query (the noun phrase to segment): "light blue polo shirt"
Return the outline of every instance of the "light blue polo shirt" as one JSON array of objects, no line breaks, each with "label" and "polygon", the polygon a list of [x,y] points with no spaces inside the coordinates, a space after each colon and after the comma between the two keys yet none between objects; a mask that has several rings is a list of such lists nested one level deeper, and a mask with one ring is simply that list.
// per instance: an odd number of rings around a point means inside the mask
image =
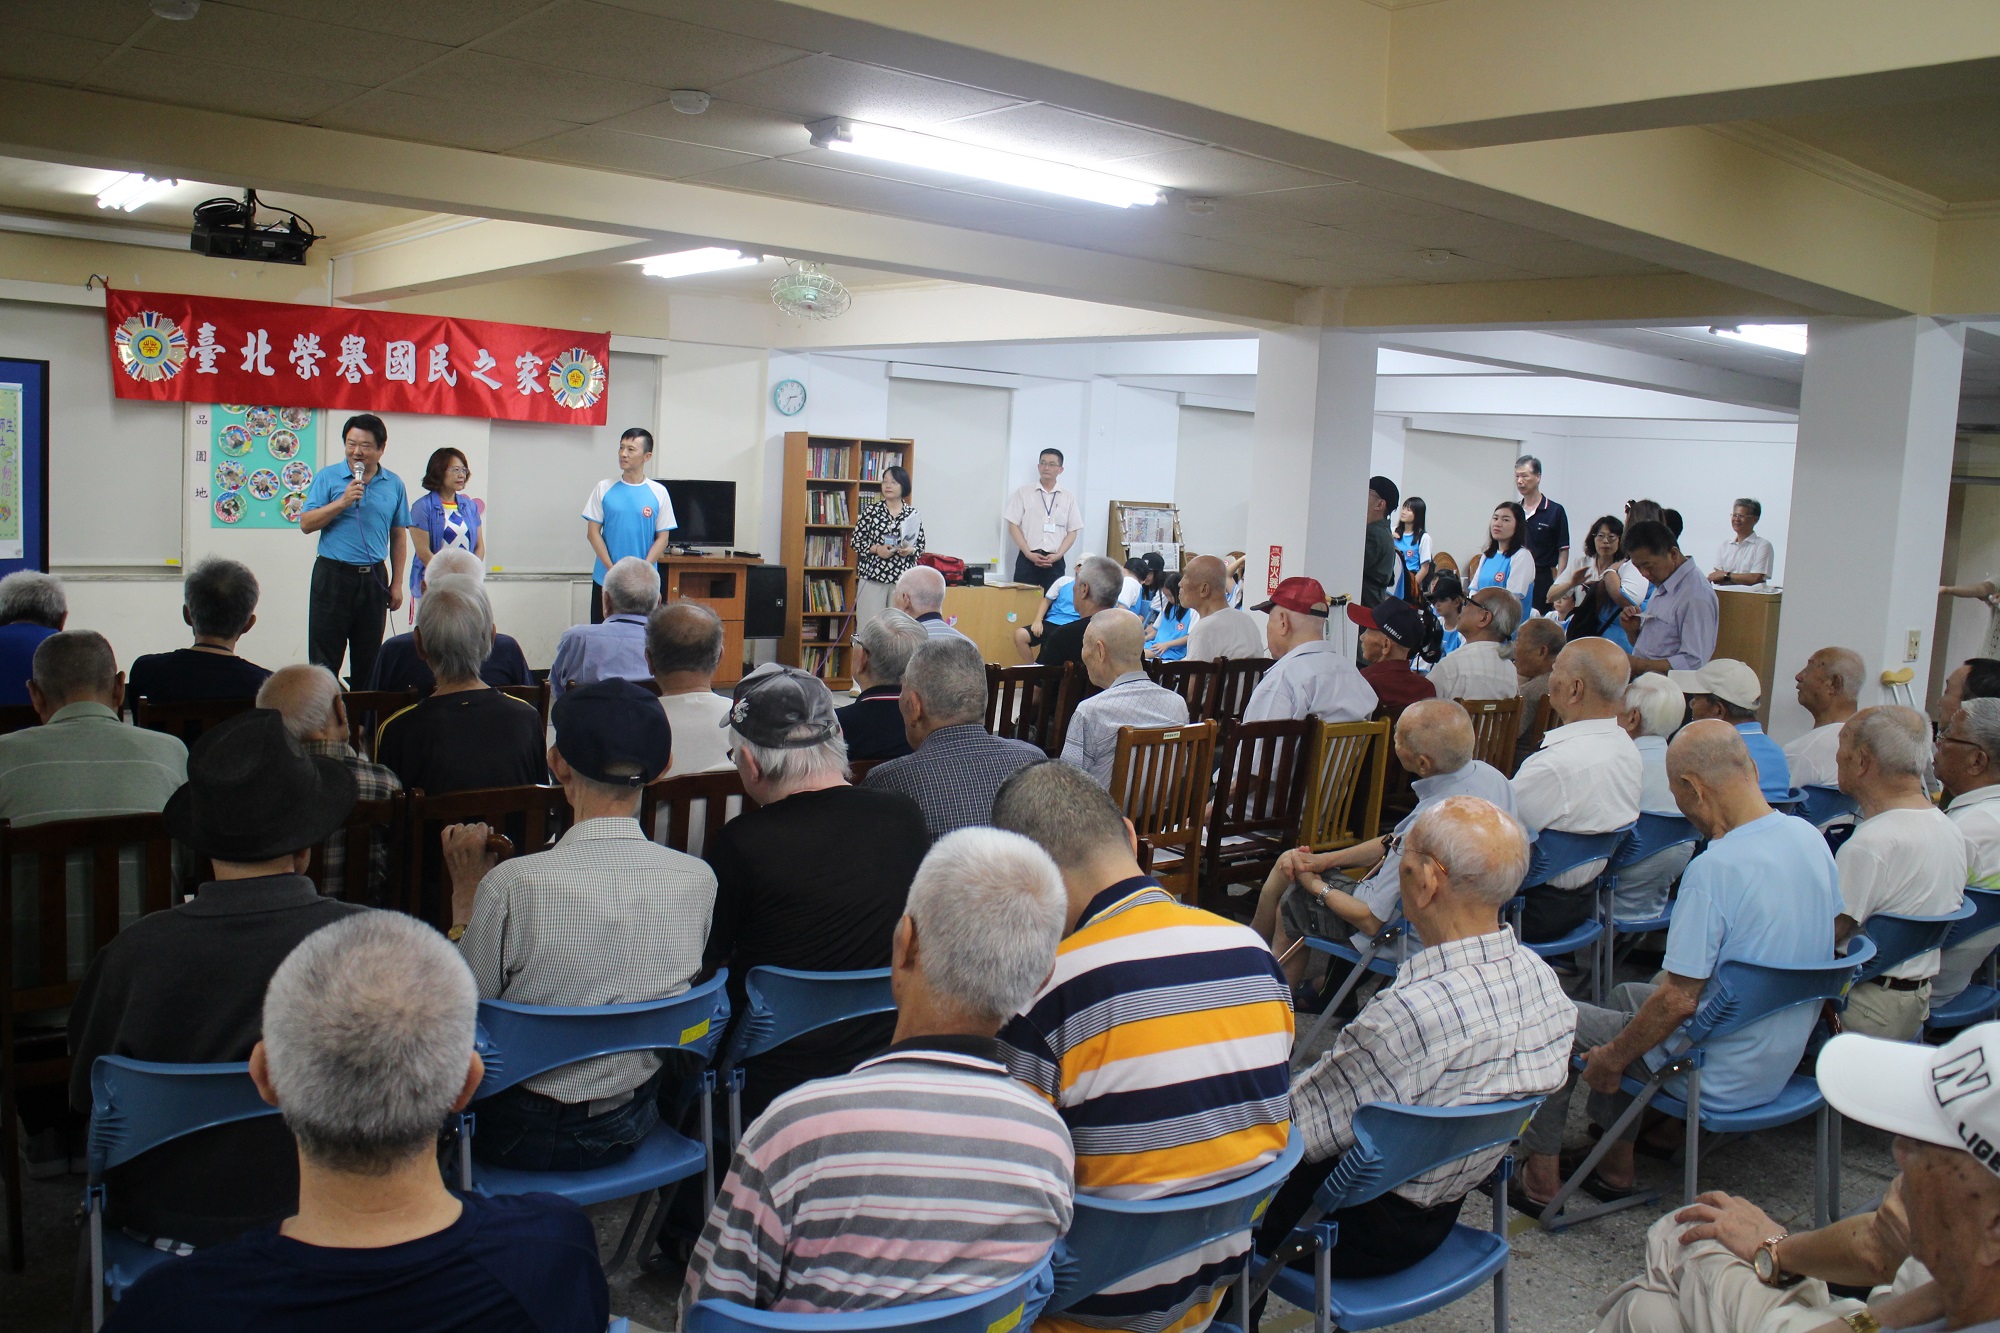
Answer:
[{"label": "light blue polo shirt", "polygon": [[[1725,960],[1796,965],[1832,962],[1835,954],[1834,919],[1844,910],[1835,864],[1822,835],[1806,821],[1775,812],[1730,831],[1689,863],[1675,904],[1664,961],[1665,971],[1684,977],[1710,979]],[[1784,1011],[1709,1043],[1701,1083],[1704,1106],[1717,1111],[1746,1109],[1768,1101],[1781,1090],[1798,1063],[1821,1006],[1809,1003]],[[1665,1061],[1657,1050],[1646,1057],[1654,1069]],[[1677,1078],[1667,1085],[1678,1097],[1685,1091]]]},{"label": "light blue polo shirt", "polygon": [[1781,747],[1764,733],[1759,723],[1753,721],[1735,724],[1758,771],[1760,791],[1767,801],[1783,799],[1788,796],[1791,786],[1788,760]]},{"label": "light blue polo shirt", "polygon": [[[365,487],[361,502],[341,512],[319,533],[319,556],[354,565],[380,564],[388,559],[391,529],[408,527],[409,506],[403,481],[395,474],[380,466]],[[343,460],[321,467],[314,476],[306,494],[306,509],[320,509],[339,497],[353,478],[349,465]]]},{"label": "light blue polo shirt", "polygon": [[[659,533],[671,531],[677,524],[667,489],[660,482],[649,479],[637,484],[627,483],[621,477],[601,481],[593,491],[582,512],[584,518],[601,526],[604,543],[614,562],[629,556],[647,557]],[[602,560],[594,560],[593,581],[601,586],[609,569]]]}]

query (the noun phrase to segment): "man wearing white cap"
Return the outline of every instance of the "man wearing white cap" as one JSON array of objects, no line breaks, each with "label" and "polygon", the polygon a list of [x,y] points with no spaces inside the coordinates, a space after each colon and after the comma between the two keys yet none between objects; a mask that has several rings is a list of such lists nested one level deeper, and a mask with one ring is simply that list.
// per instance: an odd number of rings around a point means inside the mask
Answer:
[{"label": "man wearing white cap", "polygon": [[1713,659],[1696,670],[1675,670],[1665,673],[1686,694],[1694,719],[1719,718],[1731,724],[1743,735],[1745,745],[1758,769],[1760,789],[1767,800],[1783,800],[1791,788],[1789,762],[1782,747],[1765,734],[1756,716],[1761,700],[1762,687],[1753,669],[1737,659]]}]

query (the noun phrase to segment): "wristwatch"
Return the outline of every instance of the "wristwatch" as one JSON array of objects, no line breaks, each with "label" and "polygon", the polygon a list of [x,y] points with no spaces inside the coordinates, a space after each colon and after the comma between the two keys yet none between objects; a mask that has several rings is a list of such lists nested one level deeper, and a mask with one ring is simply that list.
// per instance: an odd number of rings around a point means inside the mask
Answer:
[{"label": "wristwatch", "polygon": [[1789,1236],[1789,1232],[1782,1232],[1761,1242],[1752,1255],[1752,1266],[1759,1281],[1768,1287],[1781,1288],[1792,1286],[1803,1280],[1803,1275],[1787,1275],[1778,1261],[1776,1250],[1777,1245]]},{"label": "wristwatch", "polygon": [[1844,1316],[1842,1321],[1855,1333],[1881,1333],[1883,1326],[1879,1320],[1871,1311],[1865,1308]]}]

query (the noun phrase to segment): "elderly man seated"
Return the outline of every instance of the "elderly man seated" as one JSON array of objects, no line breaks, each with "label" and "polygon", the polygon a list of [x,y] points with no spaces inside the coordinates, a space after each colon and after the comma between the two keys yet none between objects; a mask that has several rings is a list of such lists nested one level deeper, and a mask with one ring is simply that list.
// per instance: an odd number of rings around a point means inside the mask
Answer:
[{"label": "elderly man seated", "polygon": [[[1687,866],[1667,943],[1661,984],[1624,984],[1612,993],[1613,1008],[1579,1005],[1574,1052],[1584,1058],[1591,1118],[1608,1131],[1631,1101],[1619,1085],[1624,1075],[1646,1080],[1668,1057],[1658,1048],[1697,1010],[1708,982],[1725,959],[1787,966],[1831,962],[1839,894],[1833,864],[1820,834],[1804,821],[1777,813],[1764,801],[1743,738],[1724,722],[1712,719],[1689,724],[1668,747],[1669,774],[1679,809],[1710,842],[1706,851]],[[1758,1106],[1775,1097],[1797,1065],[1819,1014],[1816,1006],[1796,1006],[1707,1043],[1700,1089],[1704,1108],[1723,1112]],[[1559,1161],[1575,1077],[1543,1104],[1522,1138],[1529,1155],[1515,1202],[1535,1216],[1562,1185]],[[1582,1186],[1599,1198],[1616,1198],[1634,1189],[1635,1117]],[[1677,1079],[1666,1085],[1675,1096],[1686,1095]]]},{"label": "elderly man seated", "polygon": [[[767,664],[743,679],[734,692],[728,732],[744,791],[758,805],[725,824],[706,856],[719,881],[704,962],[731,970],[732,1004],[742,1010],[741,980],[754,966],[771,965],[811,971],[850,971],[888,966],[892,936],[914,876],[930,842],[921,810],[905,795],[852,787],[831,695],[821,680],[797,668]],[[835,1024],[800,1038],[746,1064],[745,1115],[755,1116],[775,1096],[809,1079],[845,1072],[856,1060],[881,1050],[890,1025],[874,1017]]]},{"label": "elderly man seated", "polygon": [[867,790],[902,794],[917,802],[933,840],[962,827],[990,824],[997,791],[1021,768],[1047,758],[1040,748],[1019,740],[991,735],[981,724],[986,703],[985,663],[977,646],[964,636],[941,637],[919,646],[904,673],[900,698],[901,722],[916,752],[873,768],[861,782]]},{"label": "elderly man seated", "polygon": [[1063,1120],[1030,1089],[1010,1079],[996,1031],[1027,1004],[1054,962],[1064,919],[1063,883],[1047,856],[1021,836],[992,829],[966,829],[943,839],[922,862],[893,935],[890,981],[897,1008],[893,1045],[846,1074],[806,1084],[779,1097],[746,1131],[687,1270],[681,1309],[712,1298],[794,1314],[855,1311],[992,1290],[1039,1266],[1073,1216],[1073,1150]]},{"label": "elderly man seated", "polygon": [[[1549,697],[1553,714],[1563,723],[1546,732],[1542,748],[1521,764],[1512,780],[1519,817],[1532,830],[1585,834],[1610,832],[1631,825],[1638,818],[1643,766],[1635,744],[1618,723],[1627,681],[1626,656],[1607,639],[1585,638],[1563,648],[1552,671]],[[1523,938],[1531,943],[1559,938],[1593,915],[1592,895],[1588,888],[1604,867],[1602,859],[1579,866],[1527,891],[1522,921]]]},{"label": "elderly man seated", "polygon": [[1418,701],[1435,697],[1435,689],[1427,676],[1413,669],[1411,655],[1423,645],[1424,629],[1421,617],[1413,607],[1397,597],[1386,597],[1369,609],[1350,603],[1346,609],[1348,619],[1361,628],[1359,647],[1364,664],[1360,673],[1383,707],[1396,710]]},{"label": "elderly man seated", "polygon": [[62,580],[52,575],[24,568],[0,578],[0,706],[23,707],[30,704],[27,688],[34,652],[42,641],[65,628],[68,608]]},{"label": "elderly man seated", "polygon": [[1182,605],[1195,611],[1199,618],[1189,633],[1185,657],[1187,661],[1239,660],[1265,657],[1267,643],[1256,617],[1240,609],[1240,585],[1235,585],[1232,599],[1231,566],[1218,556],[1205,555],[1192,558],[1183,568],[1180,594]]},{"label": "elderly man seated", "polygon": [[[1055,1105],[1076,1140],[1077,1189],[1119,1197],[1157,1197],[1218,1184],[1262,1168],[1284,1150],[1290,1112],[1285,1097],[1293,1021],[1282,978],[1261,939],[1234,922],[1176,901],[1136,864],[1133,828],[1106,793],[1069,765],[1045,762],[1020,772],[1001,790],[993,823],[1028,836],[1054,859],[1067,893],[1066,933],[1051,976],[1001,1034],[1011,1072]],[[1240,1269],[1248,1238],[1239,1234],[1157,1265],[1041,1324],[1045,1333],[1075,1333],[1092,1328],[1201,1328],[1220,1301],[1220,1287]]]},{"label": "elderly man seated", "polygon": [[1548,694],[1554,662],[1567,641],[1561,623],[1544,616],[1531,616],[1522,623],[1515,636],[1512,654],[1521,700],[1516,749],[1516,765],[1536,748],[1529,744],[1541,704]]},{"label": "elderly man seated", "polygon": [[1504,588],[1484,588],[1466,598],[1456,624],[1463,641],[1431,670],[1429,678],[1439,698],[1484,700],[1517,697],[1520,688],[1518,673],[1508,655],[1508,646],[1521,620],[1520,601]]},{"label": "elderly man seated", "polygon": [[[362,758],[351,747],[348,721],[337,677],[324,667],[298,663],[277,670],[256,695],[257,708],[278,710],[286,729],[306,755],[333,759],[343,765],[355,779],[357,800],[381,800],[403,790],[392,770]],[[390,870],[391,837],[388,831],[379,829],[371,835],[369,864],[362,880],[349,884],[346,865],[346,838],[342,832],[326,841],[321,886],[325,895],[375,906],[384,906]]]},{"label": "elderly man seated", "polygon": [[177,737],[124,725],[119,718],[126,688],[110,643],[91,630],[62,631],[43,639],[35,651],[28,692],[43,725],[0,735],[0,817],[22,825],[56,820],[160,811],[187,776],[187,748]]},{"label": "elderly man seated", "polygon": [[[367,688],[373,690],[430,692],[437,685],[433,673],[417,651],[413,631],[390,636],[381,645]],[[529,685],[533,679],[520,645],[512,636],[496,631],[491,647],[479,670],[480,678],[490,686]],[[431,584],[449,577],[465,577],[483,585],[487,567],[474,552],[455,546],[438,550],[422,568],[420,589],[426,592]]]},{"label": "elderly man seated", "polygon": [[545,729],[535,707],[497,691],[480,677],[481,665],[490,653],[495,634],[489,602],[479,582],[464,576],[432,578],[418,608],[415,644],[420,658],[435,674],[437,686],[429,696],[381,721],[377,730],[376,759],[395,772],[406,788],[436,794],[475,789],[536,784],[546,780]]},{"label": "elderly man seated", "polygon": [[[1952,912],[1961,905],[1971,860],[1966,838],[1956,823],[1932,803],[1924,786],[1929,728],[1921,714],[1898,705],[1863,709],[1844,725],[1837,757],[1840,789],[1857,800],[1860,821],[1837,855],[1841,899],[1837,936],[1843,942],[1877,913],[1932,917]],[[1933,949],[1891,967],[1850,990],[1843,1026],[1849,1030],[1896,1040],[1914,1040],[1922,1030],[1941,956]]]},{"label": "elderly man seated", "polygon": [[[1935,772],[1950,799],[1945,811],[1967,841],[1969,886],[2000,891],[2000,699],[1971,699],[1962,704],[1940,731],[1934,751]],[[2000,945],[2000,926],[1943,949],[1930,1000],[1933,1009],[1957,998],[1989,955]]]},{"label": "elderly man seated", "polygon": [[[1394,918],[1398,910],[1400,849],[1418,817],[1447,797],[1471,796],[1486,800],[1510,815],[1514,813],[1513,792],[1505,775],[1475,757],[1475,736],[1469,716],[1455,701],[1433,699],[1409,705],[1396,723],[1394,742],[1397,759],[1411,776],[1416,805],[1388,836],[1318,855],[1302,849],[1287,853],[1269,875],[1261,893],[1252,928],[1271,941],[1294,985],[1303,977],[1309,955],[1292,946],[1307,936],[1335,941],[1350,931],[1358,948]],[[1359,885],[1338,876],[1332,885],[1323,877],[1330,871],[1369,870]]]},{"label": "elderly man seated", "polygon": [[639,556],[627,556],[616,562],[606,574],[602,587],[604,618],[601,623],[572,626],[565,630],[557,646],[549,676],[552,697],[558,698],[569,688],[607,678],[650,679],[652,673],[645,660],[646,623],[651,611],[661,603],[660,569]]},{"label": "elderly man seated", "polygon": [[[573,811],[573,823],[551,850],[498,862],[487,850],[492,829],[483,823],[448,827],[442,836],[452,880],[452,929],[484,998],[544,1006],[589,1007],[653,1001],[682,993],[699,973],[717,882],[704,862],[648,840],[637,820],[642,789],[668,767],[673,737],[654,696],[633,682],[609,678],[569,690],[553,709],[555,741],[547,760]],[[603,1056],[536,1076],[481,1102],[474,1154],[496,1165],[529,1170],[582,1170],[624,1159],[657,1124],[663,1062],[651,1052]]]},{"label": "elderly man seated", "polygon": [[1059,665],[1074,661],[1081,672],[1085,667],[1083,655],[1084,637],[1091,619],[1101,611],[1116,608],[1124,577],[1122,570],[1116,563],[1102,556],[1090,555],[1079,561],[1073,587],[1073,596],[1078,618],[1065,624],[1050,627],[1041,638],[1037,660],[1040,665]]},{"label": "elderly man seated", "polygon": [[1330,604],[1322,586],[1316,579],[1298,577],[1283,580],[1268,600],[1253,609],[1266,613],[1266,641],[1274,661],[1259,680],[1244,710],[1244,722],[1314,718],[1328,722],[1366,721],[1376,710],[1378,695],[1345,652],[1326,638]]},{"label": "elderly man seated", "polygon": [[[1396,980],[1344,1027],[1331,1048],[1291,1083],[1295,1130],[1305,1139],[1305,1158],[1276,1195],[1257,1232],[1259,1251],[1272,1254],[1309,1207],[1314,1194],[1354,1144],[1354,1113],[1371,1101],[1446,1108],[1536,1097],[1562,1086],[1576,1014],[1550,967],[1519,942],[1498,916],[1525,872],[1529,843],[1519,822],[1476,796],[1453,796],[1425,810],[1411,827],[1398,869],[1402,910],[1426,946],[1403,963]],[[1395,1273],[1430,1256],[1451,1232],[1464,1195],[1487,1176],[1506,1151],[1502,1145],[1425,1173],[1367,1203],[1328,1216],[1341,1230],[1330,1258],[1335,1276],[1358,1278]]]},{"label": "elderly man seated", "polygon": [[1716,718],[1728,722],[1744,736],[1746,748],[1759,769],[1760,785],[1767,800],[1783,801],[1793,786],[1785,751],[1764,733],[1756,715],[1762,689],[1754,670],[1739,660],[1718,658],[1693,671],[1671,671],[1667,676],[1684,692],[1694,719]]},{"label": "elderly man seated", "polygon": [[199,562],[184,580],[182,616],[194,634],[194,647],[141,656],[132,662],[127,685],[134,697],[160,703],[188,700],[245,699],[253,697],[271,672],[236,655],[236,642],[254,626],[259,595],[258,582],[248,566],[222,557],[208,557]]},{"label": "elderly man seated", "polygon": [[906,668],[913,653],[931,639],[924,627],[906,614],[892,609],[880,612],[854,633],[853,674],[859,694],[855,701],[836,710],[850,760],[877,760],[898,758],[912,753],[899,704]]},{"label": "elderly man seated", "polygon": [[1102,787],[1110,788],[1121,727],[1182,726],[1190,721],[1185,697],[1150,680],[1143,667],[1144,630],[1136,614],[1118,607],[1094,613],[1084,633],[1082,660],[1091,684],[1101,691],[1079,703],[1068,726],[1061,759],[1083,770]]},{"label": "elderly man seated", "polygon": [[[961,632],[947,622],[942,615],[942,608],[946,595],[946,585],[943,575],[933,568],[918,565],[904,572],[898,579],[891,597],[891,608],[910,616],[922,626],[929,637],[965,637]],[[1026,656],[1028,649],[1023,646],[1021,655]]]},{"label": "elderly man seated", "polygon": [[660,704],[673,732],[673,753],[667,776],[733,769],[724,732],[731,702],[714,691],[713,682],[724,649],[724,627],[711,609],[695,602],[678,602],[657,606],[647,619],[645,646],[646,660],[660,694]]},{"label": "elderly man seated", "polygon": [[1858,697],[1866,672],[1859,654],[1848,648],[1830,647],[1815,651],[1795,677],[1797,702],[1811,714],[1814,728],[1783,746],[1792,782],[1801,787],[1813,785],[1837,786],[1837,748],[1842,725],[1858,711]]},{"label": "elderly man seated", "polygon": [[[1680,817],[1667,772],[1667,746],[1687,714],[1683,692],[1666,676],[1650,672],[1629,682],[1618,721],[1639,752],[1642,768],[1640,807],[1641,814]],[[1654,920],[1664,911],[1672,886],[1694,853],[1693,843],[1666,849],[1618,872],[1612,902],[1614,919],[1628,921]]]},{"label": "elderly man seated", "polygon": [[591,1223],[578,1206],[548,1194],[488,1195],[447,1190],[439,1171],[437,1142],[440,1124],[469,1101],[485,1070],[473,1048],[478,994],[470,972],[436,931],[407,916],[370,911],[311,935],[278,966],[262,999],[262,1039],[249,1054],[251,1078],[297,1140],[298,1210],[279,1224],[154,1268],[118,1303],[105,1327],[114,1330],[529,1328],[557,1333],[602,1333],[610,1302]]}]

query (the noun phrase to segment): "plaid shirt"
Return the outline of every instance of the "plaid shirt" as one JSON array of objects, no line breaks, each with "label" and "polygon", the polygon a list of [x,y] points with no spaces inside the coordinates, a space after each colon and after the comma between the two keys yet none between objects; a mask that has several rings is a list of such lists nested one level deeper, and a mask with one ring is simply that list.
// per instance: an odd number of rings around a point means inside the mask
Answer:
[{"label": "plaid shirt", "polygon": [[1186,701],[1180,694],[1154,683],[1141,671],[1123,674],[1101,692],[1082,701],[1071,718],[1061,758],[1090,775],[1100,786],[1110,788],[1120,728],[1186,725],[1190,721]]},{"label": "plaid shirt", "polygon": [[915,753],[882,763],[869,771],[860,783],[864,789],[908,795],[920,807],[933,842],[958,828],[990,824],[997,791],[1018,770],[1047,757],[1038,747],[1018,740],[992,736],[977,722],[943,727],[929,734]]},{"label": "plaid shirt", "polygon": [[[1504,930],[1429,947],[1405,961],[1395,981],[1344,1028],[1330,1050],[1291,1084],[1293,1122],[1305,1139],[1307,1159],[1322,1162],[1354,1146],[1354,1113],[1369,1101],[1444,1107],[1523,1099],[1546,1094],[1564,1085],[1577,1013],[1549,966]],[[1460,1198],[1489,1173],[1506,1150],[1500,1146],[1419,1175],[1393,1192],[1423,1208]]]},{"label": "plaid shirt", "polygon": [[[306,755],[336,759],[346,766],[355,779],[359,801],[384,799],[403,790],[400,781],[389,768],[361,758],[346,741],[305,740],[299,744]],[[391,851],[387,831],[377,830],[371,837],[368,881],[364,893],[355,900],[373,904],[381,903],[389,879]],[[327,897],[347,898],[345,879],[345,830],[330,838],[325,847],[323,892]]]}]

